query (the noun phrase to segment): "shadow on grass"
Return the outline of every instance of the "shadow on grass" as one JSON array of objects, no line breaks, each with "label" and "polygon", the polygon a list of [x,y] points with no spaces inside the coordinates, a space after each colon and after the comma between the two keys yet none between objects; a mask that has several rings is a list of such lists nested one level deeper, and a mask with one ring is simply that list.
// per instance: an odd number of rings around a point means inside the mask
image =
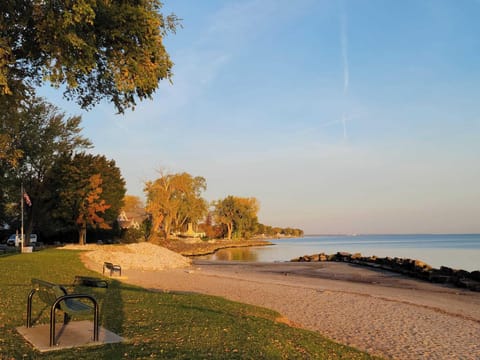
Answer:
[{"label": "shadow on grass", "polygon": [[[99,277],[98,273],[86,269],[79,259],[78,252],[61,250],[47,250],[37,253],[0,257],[0,307],[0,359],[151,359],[295,359],[305,358],[326,359],[369,359],[368,355],[325,340],[315,333],[294,329],[272,321],[276,314],[270,310],[232,302],[220,298],[197,294],[151,291],[108,278],[109,288],[71,287],[75,275]],[[128,340],[122,343],[55,351],[39,355],[14,329],[26,322],[26,304],[32,276],[59,284],[69,284],[69,289],[94,295],[99,300],[101,325]],[[48,323],[48,316],[42,316],[41,322]]]}]

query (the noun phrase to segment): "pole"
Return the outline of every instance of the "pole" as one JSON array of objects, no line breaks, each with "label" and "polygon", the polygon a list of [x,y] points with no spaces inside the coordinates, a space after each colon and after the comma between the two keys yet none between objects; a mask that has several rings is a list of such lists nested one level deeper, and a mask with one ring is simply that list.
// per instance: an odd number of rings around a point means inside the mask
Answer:
[{"label": "pole", "polygon": [[23,196],[24,192],[23,187],[23,181],[21,184],[21,253],[23,253],[24,239],[24,201]]}]

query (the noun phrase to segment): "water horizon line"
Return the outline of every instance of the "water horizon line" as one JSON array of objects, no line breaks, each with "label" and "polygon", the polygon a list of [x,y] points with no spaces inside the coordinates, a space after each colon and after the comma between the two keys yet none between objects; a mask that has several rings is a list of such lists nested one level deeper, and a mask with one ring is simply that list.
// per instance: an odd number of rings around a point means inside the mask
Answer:
[{"label": "water horizon line", "polygon": [[429,235],[447,235],[451,236],[456,235],[480,235],[480,232],[476,233],[477,232],[453,233],[432,232],[424,233],[421,232],[417,233],[324,233],[304,234],[304,237],[327,236],[347,236],[351,237],[360,236],[408,236]]}]

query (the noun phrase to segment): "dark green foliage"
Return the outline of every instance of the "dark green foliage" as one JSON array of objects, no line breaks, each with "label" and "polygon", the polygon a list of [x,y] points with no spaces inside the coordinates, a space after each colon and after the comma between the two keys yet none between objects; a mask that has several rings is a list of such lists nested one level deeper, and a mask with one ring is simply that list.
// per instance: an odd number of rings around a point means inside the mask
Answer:
[{"label": "dark green foliage", "polygon": [[110,207],[101,215],[103,220],[108,224],[113,225],[123,205],[123,200],[126,191],[125,186],[125,182],[114,160],[109,160],[104,156],[80,153],[73,156],[64,156],[58,159],[48,176],[49,189],[53,190],[50,197],[51,217],[55,222],[55,226],[57,230],[61,229],[66,230],[79,227],[78,220],[83,205],[88,194],[88,189],[90,177],[99,173],[102,180],[100,198],[106,202]]},{"label": "dark green foliage", "polygon": [[[65,285],[72,284],[75,275],[101,276],[84,268],[76,251],[56,250],[45,250],[38,253],[0,256],[0,273],[9,275],[0,277],[0,359],[133,359],[205,359],[368,359],[372,357],[353,349],[330,341],[313,332],[297,329],[275,322],[278,313],[270,310],[228,301],[221,298],[201,295],[153,292],[109,279],[110,285],[108,289],[76,288],[75,291],[92,292],[99,300],[101,312],[101,325],[129,340],[123,343],[89,348],[56,351],[40,355],[18,334],[15,327],[25,324],[26,297],[30,289],[30,279],[34,277]],[[44,316],[39,319],[39,323],[48,323],[48,318]]]},{"label": "dark green foliage", "polygon": [[90,146],[89,140],[80,135],[81,129],[81,117],[66,117],[59,109],[40,98],[33,96],[21,101],[12,102],[10,96],[0,96],[0,139],[5,140],[0,146],[0,153],[6,155],[0,157],[0,219],[14,225],[20,216],[19,204],[21,183],[22,183],[31,200],[33,206],[25,207],[25,230],[27,235],[33,230],[43,229],[42,222],[48,224],[48,208],[49,190],[45,179],[58,157]]},{"label": "dark green foliage", "polygon": [[267,225],[262,224],[258,224],[257,233],[259,235],[264,235],[273,237],[278,236],[298,237],[302,237],[304,234],[303,230],[295,228],[286,228],[274,227]]},{"label": "dark green foliage", "polygon": [[65,97],[75,99],[84,109],[93,106],[103,99],[113,102],[119,112],[135,105],[136,99],[150,98],[158,86],[159,80],[171,78],[171,69],[173,65],[163,45],[163,37],[169,32],[174,32],[179,20],[175,15],[164,16],[160,13],[161,3],[157,0],[129,0],[121,1],[99,0],[45,0],[41,1],[21,0],[1,0],[0,6],[0,95],[21,93],[26,85],[40,85],[45,79],[56,87],[65,85]]}]

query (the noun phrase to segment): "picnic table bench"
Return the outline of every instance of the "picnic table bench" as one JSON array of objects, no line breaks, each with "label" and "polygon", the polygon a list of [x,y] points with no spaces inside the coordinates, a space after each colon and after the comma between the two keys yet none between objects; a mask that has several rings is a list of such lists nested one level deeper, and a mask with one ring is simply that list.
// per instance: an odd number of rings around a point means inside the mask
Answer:
[{"label": "picnic table bench", "polygon": [[105,271],[106,269],[110,271],[110,275],[111,277],[114,272],[119,272],[120,277],[121,276],[122,270],[120,265],[114,265],[113,263],[109,262],[104,262],[103,269],[103,274],[105,274]]},{"label": "picnic table bench", "polygon": [[[92,295],[84,294],[68,294],[64,286],[33,278],[31,281],[32,285],[32,289],[28,295],[27,308],[27,321],[26,328],[32,327],[32,304],[33,296],[38,293],[40,299],[45,303],[50,306],[50,346],[54,346],[55,340],[56,310],[58,309],[64,312],[64,324],[68,323],[73,315],[87,314],[93,311],[94,317],[94,341],[98,341],[98,335],[99,331],[98,322],[99,313],[97,300]],[[80,299],[85,299],[92,303],[93,307],[79,300]]]}]

